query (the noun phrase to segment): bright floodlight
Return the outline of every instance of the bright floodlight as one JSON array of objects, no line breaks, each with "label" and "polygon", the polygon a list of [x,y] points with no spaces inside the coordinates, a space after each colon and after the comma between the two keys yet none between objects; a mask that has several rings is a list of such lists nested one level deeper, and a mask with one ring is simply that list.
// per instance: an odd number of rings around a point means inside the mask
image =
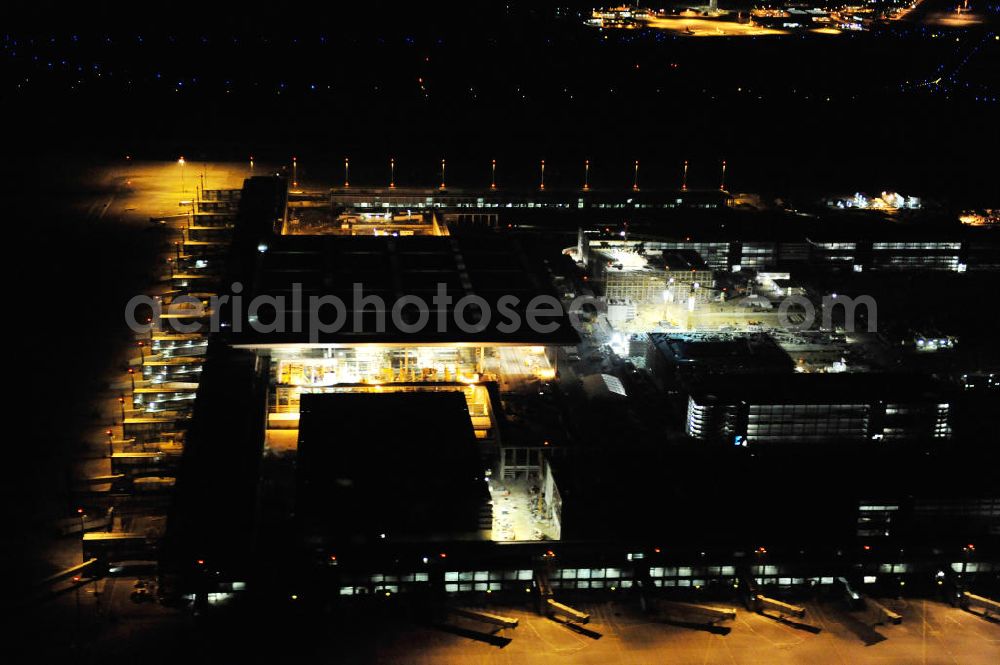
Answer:
[{"label": "bright floodlight", "polygon": [[181,156],[178,160],[178,164],[183,165],[185,164],[185,160],[183,156]]}]

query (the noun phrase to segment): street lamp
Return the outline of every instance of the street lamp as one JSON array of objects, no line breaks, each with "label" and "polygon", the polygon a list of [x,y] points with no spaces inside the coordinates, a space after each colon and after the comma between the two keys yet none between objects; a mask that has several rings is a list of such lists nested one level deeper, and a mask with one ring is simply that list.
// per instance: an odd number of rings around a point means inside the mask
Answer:
[{"label": "street lamp", "polygon": [[135,382],[134,374],[135,374],[134,368],[129,367],[127,371],[130,379],[132,392],[133,392],[133,398],[134,400]]},{"label": "street lamp", "polygon": [[108,443],[108,455],[110,460],[113,456],[114,451],[113,446],[113,432],[109,427],[106,432]]},{"label": "street lamp", "polygon": [[144,363],[145,359],[144,350],[145,344],[143,341],[139,341],[137,344],[140,350],[140,352],[141,362]]},{"label": "street lamp", "polygon": [[185,185],[184,174],[184,170],[185,160],[183,156],[178,159],[178,163],[180,167],[181,180],[182,186],[182,192],[186,191]]}]

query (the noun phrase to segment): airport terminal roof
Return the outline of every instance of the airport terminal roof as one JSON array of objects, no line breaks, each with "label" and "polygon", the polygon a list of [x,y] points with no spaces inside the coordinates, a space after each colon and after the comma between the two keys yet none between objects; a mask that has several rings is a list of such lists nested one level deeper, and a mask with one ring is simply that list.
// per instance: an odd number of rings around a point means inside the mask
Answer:
[{"label": "airport terminal roof", "polygon": [[484,471],[463,393],[451,391],[445,392],[302,394],[299,435],[297,513],[307,531],[331,542],[359,544],[385,539],[391,542],[424,541],[475,538],[481,528],[491,528]]},{"label": "airport terminal roof", "polygon": [[[166,540],[165,560],[169,569],[181,572],[195,570],[200,575],[204,570],[221,571],[238,579],[244,579],[250,564],[256,514],[255,505],[264,440],[264,421],[262,414],[266,403],[267,365],[259,361],[252,352],[212,345],[202,374],[189,430],[186,438]],[[197,561],[203,561],[204,569],[199,569]]]},{"label": "airport terminal roof", "polygon": [[[285,299],[284,331],[262,332],[253,329],[249,310],[223,317],[232,324],[226,335],[232,344],[255,346],[314,343],[337,344],[382,343],[430,344],[438,343],[503,344],[573,344],[579,339],[564,311],[539,317],[545,328],[526,325],[529,304],[544,296],[549,305],[558,305],[542,263],[512,235],[487,232],[445,237],[337,236],[279,235],[276,230],[284,213],[283,179],[248,179],[239,214],[229,269],[229,283],[240,282],[244,304],[259,296]],[[337,332],[321,332],[314,338],[308,334],[309,303],[312,296],[338,299],[345,307],[345,322]],[[410,328],[421,321],[414,300],[418,299],[429,306],[425,323],[416,332]],[[321,312],[323,321],[335,321],[338,311],[328,304]],[[451,301],[440,306],[433,302],[440,287],[445,289]],[[510,312],[515,312],[522,323],[509,330],[501,325],[511,319]],[[356,294],[379,298],[384,305],[364,304]],[[485,303],[486,314],[476,305],[456,307],[468,295],[473,303]],[[272,306],[263,308],[259,321],[272,321]],[[460,309],[469,325],[456,324],[456,314]],[[392,309],[398,306],[402,321],[393,321]],[[292,292],[300,287],[302,300],[296,303]]]}]

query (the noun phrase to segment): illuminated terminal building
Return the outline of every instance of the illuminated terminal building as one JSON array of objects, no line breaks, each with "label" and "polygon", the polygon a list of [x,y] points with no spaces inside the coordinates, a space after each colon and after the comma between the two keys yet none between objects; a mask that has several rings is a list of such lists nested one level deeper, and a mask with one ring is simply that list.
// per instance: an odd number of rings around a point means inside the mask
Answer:
[{"label": "illuminated terminal building", "polygon": [[[544,578],[556,589],[625,589],[642,578],[666,586],[732,586],[735,552],[762,538],[784,543],[792,526],[796,540],[826,543],[857,537],[859,503],[784,502],[788,488],[756,486],[746,502],[744,442],[757,454],[749,464],[783,465],[786,454],[806,464],[817,441],[863,442],[864,458],[839,445],[822,491],[837,495],[837,475],[865,470],[865,498],[875,506],[891,505],[900,489],[881,481],[893,458],[864,466],[883,441],[951,443],[951,398],[938,384],[880,376],[798,375],[771,339],[660,338],[655,350],[679,397],[689,395],[687,434],[652,431],[656,446],[635,436],[634,377],[600,369],[578,376],[583,407],[564,412],[552,396],[561,364],[580,340],[564,314],[551,317],[555,326],[540,332],[524,325],[506,333],[495,320],[468,331],[455,327],[456,304],[432,308],[431,321],[441,315],[449,325],[409,329],[419,314],[400,307],[403,325],[390,314],[409,295],[431,300],[442,283],[455,298],[474,294],[496,309],[501,295],[516,295],[521,306],[550,291],[545,253],[520,234],[478,228],[543,215],[572,220],[567,228],[622,208],[569,207],[573,200],[554,192],[508,193],[503,218],[486,192],[446,201],[447,192],[429,190],[421,207],[407,190],[345,191],[309,198],[288,192],[283,179],[260,177],[245,181],[222,279],[231,296],[289,302],[280,321],[267,306],[253,311],[229,301],[219,311],[222,329],[205,345],[179,335],[153,334],[159,353],[198,371],[200,381],[194,401],[185,376],[169,374],[136,397],[156,408],[194,402],[161,556],[166,586],[186,594],[226,593],[274,583],[282,594],[314,588],[331,597],[418,591],[523,593]],[[648,240],[642,261],[664,277],[687,255],[674,279],[731,268],[732,257],[749,264],[748,248],[763,268],[775,256],[756,253],[770,241],[739,241],[741,229],[726,229],[729,239],[696,238],[671,228],[678,240]],[[337,296],[363,324],[311,335],[295,326],[296,316],[308,321],[310,296]],[[778,562],[758,576],[767,583],[799,578],[832,585],[830,573],[808,573],[793,563]],[[354,283],[385,304],[356,307]],[[649,194],[647,211],[667,214],[670,199]],[[809,241],[801,237],[794,250],[771,248],[780,255],[810,256]],[[605,439],[583,447],[571,437],[592,431]],[[594,205],[629,205],[627,196],[610,196]],[[587,243],[599,262],[607,250],[596,238]],[[644,406],[662,412],[668,408],[660,393]],[[557,439],[539,434],[540,422],[550,422]],[[705,255],[703,243],[720,245],[720,253]],[[937,468],[927,468],[919,478],[934,478]],[[690,445],[662,445],[673,437]]]},{"label": "illuminated terminal building", "polygon": [[[290,231],[290,219],[302,210],[288,204],[285,181],[261,176],[245,182],[226,266],[226,284],[235,285],[219,312],[221,329],[196,359],[202,374],[168,537],[171,562],[228,561],[236,571],[247,554],[256,478],[269,476],[267,460],[293,460],[298,467],[297,492],[286,483],[284,494],[294,495],[301,542],[353,546],[379,540],[432,542],[444,540],[538,539],[533,529],[557,529],[558,517],[553,510],[534,525],[509,524],[491,509],[491,491],[496,502],[529,502],[517,481],[517,453],[502,454],[501,395],[533,393],[557,375],[555,347],[579,342],[563,309],[535,317],[543,326],[529,326],[531,302],[551,292],[540,261],[511,235],[450,234],[431,219],[381,219],[346,225],[315,219]],[[347,309],[342,329],[308,328],[311,298],[338,298]],[[350,523],[330,508],[338,500],[363,508]],[[424,326],[416,326],[421,316],[411,299],[419,298],[431,307]],[[237,305],[237,295],[245,302],[285,303],[286,307]],[[502,324],[514,314],[525,324],[508,329]],[[434,301],[443,286],[451,302]],[[355,285],[372,301],[358,300]],[[323,320],[337,318],[331,307]]]}]

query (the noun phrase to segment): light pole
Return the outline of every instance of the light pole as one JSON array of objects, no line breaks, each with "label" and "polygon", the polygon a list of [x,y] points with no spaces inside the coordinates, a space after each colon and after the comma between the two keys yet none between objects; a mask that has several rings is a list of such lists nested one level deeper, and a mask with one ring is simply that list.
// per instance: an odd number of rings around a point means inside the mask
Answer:
[{"label": "light pole", "polygon": [[141,362],[144,363],[145,359],[144,350],[145,344],[143,341],[139,341],[137,344],[139,348],[140,352]]},{"label": "light pole", "polygon": [[113,456],[114,452],[113,445],[113,432],[109,427],[106,431],[108,446],[108,456],[110,460]]},{"label": "light pole", "polygon": [[182,192],[186,191],[184,175],[184,170],[185,160],[183,156],[178,159],[178,163],[180,168],[181,181],[182,187]]},{"label": "light pole", "polygon": [[134,401],[135,381],[135,373],[134,368],[129,368],[127,369],[131,384],[131,389],[133,393],[133,399]]}]

